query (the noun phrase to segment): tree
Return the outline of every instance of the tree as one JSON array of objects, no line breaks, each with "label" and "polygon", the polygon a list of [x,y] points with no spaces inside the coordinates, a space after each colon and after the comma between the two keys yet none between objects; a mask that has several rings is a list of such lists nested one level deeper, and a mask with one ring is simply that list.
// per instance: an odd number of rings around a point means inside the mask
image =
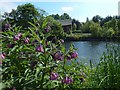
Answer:
[{"label": "tree", "polygon": [[86,22],[89,22],[89,18],[87,16]]},{"label": "tree", "polygon": [[77,26],[74,22],[73,26],[73,30],[76,30]]},{"label": "tree", "polygon": [[106,35],[108,37],[113,37],[114,33],[115,35],[115,30],[114,32],[113,28],[109,28],[108,30],[107,28]]},{"label": "tree", "polygon": [[90,26],[90,29],[92,36],[97,37],[103,37],[103,31],[100,25],[97,23],[92,22]]},{"label": "tree", "polygon": [[95,16],[91,19],[95,22],[99,22],[103,19],[98,15]]},{"label": "tree", "polygon": [[14,9],[9,13],[9,17],[8,17],[10,20],[11,22],[11,20],[14,21],[12,24],[16,24],[18,26],[23,26],[21,27],[26,28],[31,25],[28,24],[28,22],[35,23],[35,19],[37,19],[40,15],[38,11],[34,6],[35,5],[33,5],[29,3],[27,4],[19,5],[15,11]]},{"label": "tree", "polygon": [[[81,28],[82,32],[85,33],[90,33],[91,31],[90,32],[90,27],[91,23],[93,23],[92,21],[88,21],[90,22],[83,23],[82,27]],[[92,25],[93,25],[94,24],[92,24]]]},{"label": "tree", "polygon": [[[73,18],[72,21],[72,26],[73,28],[75,23],[77,25],[75,26],[77,31],[78,29],[79,31],[81,27],[81,23],[77,20]],[[74,28],[71,29],[75,30]]]},{"label": "tree", "polygon": [[71,19],[71,17],[66,13],[65,13],[61,15],[61,19],[63,20],[67,19]]},{"label": "tree", "polygon": [[118,27],[119,23],[118,25],[118,20],[114,18],[113,19],[105,23],[104,26],[108,28],[111,28],[115,31],[116,35],[117,35],[119,31],[118,32]]}]

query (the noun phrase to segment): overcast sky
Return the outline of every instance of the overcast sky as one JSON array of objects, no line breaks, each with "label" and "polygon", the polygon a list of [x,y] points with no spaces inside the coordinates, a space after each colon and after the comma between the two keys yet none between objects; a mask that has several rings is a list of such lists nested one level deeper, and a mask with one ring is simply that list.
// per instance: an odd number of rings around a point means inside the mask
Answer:
[{"label": "overcast sky", "polygon": [[36,8],[44,9],[48,14],[57,14],[57,13],[61,15],[62,14],[65,12],[69,14],[72,18],[76,18],[77,19],[81,22],[86,21],[87,16],[90,20],[93,16],[98,15],[100,15],[102,17],[118,15],[118,1],[120,0],[0,0],[0,10],[2,14],[4,11],[9,12],[13,9],[16,9],[17,6],[23,4],[30,2],[35,5]]}]

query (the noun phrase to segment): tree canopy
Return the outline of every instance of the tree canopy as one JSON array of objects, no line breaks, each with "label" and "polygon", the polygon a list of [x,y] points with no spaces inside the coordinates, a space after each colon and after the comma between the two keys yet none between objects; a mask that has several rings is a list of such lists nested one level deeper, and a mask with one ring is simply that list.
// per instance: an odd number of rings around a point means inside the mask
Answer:
[{"label": "tree canopy", "polygon": [[34,7],[35,6],[30,3],[26,3],[28,4],[19,5],[16,10],[14,9],[9,13],[5,13],[4,16],[6,19],[7,20],[10,22],[12,23],[10,24],[16,24],[18,26],[23,26],[21,27],[25,28],[29,26],[28,22],[35,23],[35,19],[37,19],[40,15],[40,14],[36,8]]}]

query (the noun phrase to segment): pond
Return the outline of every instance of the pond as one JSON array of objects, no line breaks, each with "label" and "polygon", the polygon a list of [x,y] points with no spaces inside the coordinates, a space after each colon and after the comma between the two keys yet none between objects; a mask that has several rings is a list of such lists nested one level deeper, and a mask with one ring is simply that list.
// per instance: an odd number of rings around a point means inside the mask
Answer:
[{"label": "pond", "polygon": [[77,50],[79,57],[77,60],[77,61],[87,65],[90,63],[90,59],[94,65],[98,64],[99,60],[100,62],[100,57],[101,57],[103,53],[107,51],[106,44],[108,48],[109,47],[113,47],[112,46],[114,47],[119,45],[120,43],[120,42],[108,41],[109,42],[103,41],[73,41],[69,42],[65,42],[65,46],[67,50],[68,50],[71,44],[73,44]]}]

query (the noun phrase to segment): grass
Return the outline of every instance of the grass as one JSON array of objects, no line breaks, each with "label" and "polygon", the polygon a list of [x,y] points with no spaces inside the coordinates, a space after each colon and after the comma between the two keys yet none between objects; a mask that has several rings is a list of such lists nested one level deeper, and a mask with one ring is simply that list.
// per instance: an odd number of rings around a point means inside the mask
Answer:
[{"label": "grass", "polygon": [[68,41],[69,40],[80,40],[85,39],[91,37],[91,33],[70,33],[72,34],[67,34],[66,36]]}]

